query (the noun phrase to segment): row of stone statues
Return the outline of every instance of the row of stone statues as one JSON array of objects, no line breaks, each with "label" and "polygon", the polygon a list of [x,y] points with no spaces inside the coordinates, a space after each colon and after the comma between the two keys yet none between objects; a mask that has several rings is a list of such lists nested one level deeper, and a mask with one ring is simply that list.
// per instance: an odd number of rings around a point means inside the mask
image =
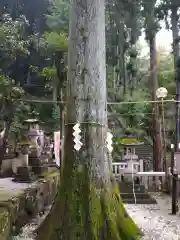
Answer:
[{"label": "row of stone statues", "polygon": [[[52,165],[54,164],[53,157],[53,148],[52,139],[44,134],[44,131],[40,129],[38,122],[38,120],[34,119],[29,119],[25,121],[28,125],[28,129],[27,134],[26,134],[21,142],[19,142],[19,146],[18,150],[16,150],[15,158],[12,159],[12,170],[15,176],[13,181],[29,182],[34,180],[44,171],[47,166]],[[8,147],[7,150],[8,152]]]}]

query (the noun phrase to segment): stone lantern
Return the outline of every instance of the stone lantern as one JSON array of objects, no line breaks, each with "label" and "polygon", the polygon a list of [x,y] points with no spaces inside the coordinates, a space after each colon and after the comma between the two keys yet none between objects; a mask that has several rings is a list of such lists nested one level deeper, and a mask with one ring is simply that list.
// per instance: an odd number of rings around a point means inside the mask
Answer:
[{"label": "stone lantern", "polygon": [[138,157],[136,154],[135,150],[137,146],[144,144],[143,142],[138,141],[138,140],[134,134],[128,133],[127,133],[120,139],[120,143],[123,147],[124,145],[125,150],[124,157],[123,155],[122,161],[127,163],[127,165],[125,169],[123,170],[124,174],[124,176],[128,177],[129,180],[129,177],[132,181],[132,176],[138,172],[141,171],[143,171],[143,161],[138,159]]},{"label": "stone lantern", "polygon": [[21,146],[21,153],[19,157],[18,158],[18,162],[16,159],[16,163],[17,165],[13,167],[15,174],[15,176],[14,181],[19,182],[30,182],[34,180],[32,171],[31,173],[30,171],[28,155],[29,151],[29,147],[31,143],[28,139],[26,139],[22,141],[18,144]]},{"label": "stone lantern", "polygon": [[23,122],[28,125],[28,136],[31,142],[31,145],[35,147],[38,147],[39,146],[37,141],[39,136],[39,120],[35,119],[28,119]]},{"label": "stone lantern", "polygon": [[29,163],[28,158],[29,151],[29,147],[31,143],[29,140],[25,140],[19,143],[19,144],[21,147],[21,153],[20,157],[21,155],[21,160],[22,166],[27,167],[28,167]]},{"label": "stone lantern", "polygon": [[35,119],[28,119],[23,122],[26,124],[28,124],[28,133],[27,135],[31,143],[29,147],[29,165],[32,166],[32,171],[36,174],[41,174],[42,172],[40,157],[41,155],[42,149],[38,140],[40,136],[39,125],[39,120]]}]

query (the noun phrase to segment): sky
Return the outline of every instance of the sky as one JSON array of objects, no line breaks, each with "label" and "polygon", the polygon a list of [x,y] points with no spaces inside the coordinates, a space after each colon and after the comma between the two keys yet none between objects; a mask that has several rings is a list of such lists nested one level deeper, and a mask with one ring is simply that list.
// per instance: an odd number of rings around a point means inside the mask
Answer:
[{"label": "sky", "polygon": [[168,31],[164,29],[162,29],[157,35],[156,39],[157,43],[157,46],[161,46],[165,48],[167,48],[167,50],[171,51],[172,37],[172,32],[170,31]]},{"label": "sky", "polygon": [[[172,32],[167,30],[166,30],[163,26],[162,29],[158,32],[156,36],[156,40],[157,48],[164,48],[162,49],[168,52],[171,52],[172,50],[171,43],[172,45]],[[141,45],[143,49],[143,55],[148,55],[146,54],[150,51],[149,50],[148,46],[145,40],[145,36],[144,33],[143,33],[139,40]]]}]

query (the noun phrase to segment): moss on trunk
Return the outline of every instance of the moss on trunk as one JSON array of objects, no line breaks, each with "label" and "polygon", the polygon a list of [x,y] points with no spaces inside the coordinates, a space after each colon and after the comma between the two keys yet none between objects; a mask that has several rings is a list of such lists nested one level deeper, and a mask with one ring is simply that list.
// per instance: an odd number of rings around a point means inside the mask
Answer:
[{"label": "moss on trunk", "polygon": [[138,228],[128,215],[121,200],[118,187],[114,184],[110,187],[102,186],[102,189],[96,189],[96,187],[88,177],[90,172],[84,168],[80,169],[75,169],[73,174],[65,178],[62,182],[54,205],[48,217],[38,231],[38,240],[61,240],[59,239],[68,240],[123,240],[138,239],[140,233]]},{"label": "moss on trunk", "polygon": [[[107,99],[105,51],[105,0],[73,0],[71,6],[70,17],[68,59],[68,75],[67,80],[65,129],[64,150],[65,154],[62,175],[61,183],[55,203],[48,217],[38,231],[38,240],[123,240],[137,239],[139,234],[138,228],[128,216],[125,210],[120,197],[118,188],[115,184],[111,183],[107,146]],[[75,151],[75,139],[78,140],[74,133],[73,127],[77,123],[81,124],[79,133],[82,145],[80,151]]]}]

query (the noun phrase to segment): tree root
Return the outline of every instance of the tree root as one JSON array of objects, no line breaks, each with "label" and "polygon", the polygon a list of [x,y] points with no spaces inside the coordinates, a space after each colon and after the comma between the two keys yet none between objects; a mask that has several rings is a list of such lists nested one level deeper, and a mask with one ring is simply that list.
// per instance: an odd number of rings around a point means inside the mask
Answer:
[{"label": "tree root", "polygon": [[75,180],[69,186],[68,182],[61,184],[59,193],[50,214],[39,229],[38,232],[37,240],[113,240],[134,240],[139,239],[140,232],[137,226],[128,215],[124,207],[120,196],[118,187],[115,185],[111,188],[104,188],[99,191],[97,191],[95,187],[82,175],[78,173]]}]

